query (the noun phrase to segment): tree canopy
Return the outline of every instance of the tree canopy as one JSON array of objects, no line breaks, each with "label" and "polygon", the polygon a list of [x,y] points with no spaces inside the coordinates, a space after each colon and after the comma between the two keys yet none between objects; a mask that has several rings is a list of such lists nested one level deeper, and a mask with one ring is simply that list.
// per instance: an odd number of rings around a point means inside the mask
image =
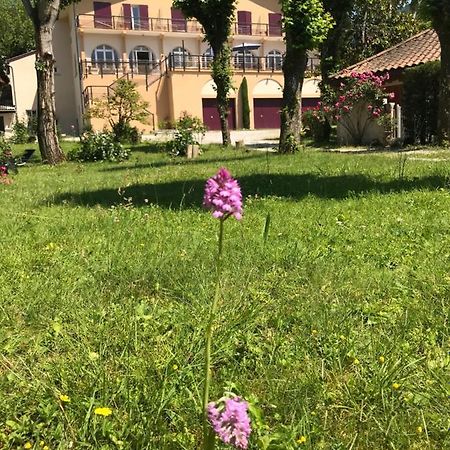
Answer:
[{"label": "tree canopy", "polygon": [[0,0],[0,57],[7,59],[35,49],[33,25],[26,13],[22,3],[15,0]]}]

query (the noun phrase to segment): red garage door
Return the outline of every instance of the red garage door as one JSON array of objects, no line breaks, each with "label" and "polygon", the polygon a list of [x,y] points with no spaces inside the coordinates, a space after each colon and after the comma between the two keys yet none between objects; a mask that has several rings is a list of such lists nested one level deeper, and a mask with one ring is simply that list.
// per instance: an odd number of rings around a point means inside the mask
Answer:
[{"label": "red garage door", "polygon": [[[202,99],[203,119],[204,124],[208,127],[209,130],[219,130],[221,129],[219,116],[217,108],[217,101],[215,98],[209,99]],[[235,99],[229,99],[229,109],[228,124],[230,129],[236,129]]]},{"label": "red garage door", "polygon": [[261,98],[259,99],[254,99],[254,125],[255,129],[274,128],[280,128],[280,114],[282,99],[280,98]]}]

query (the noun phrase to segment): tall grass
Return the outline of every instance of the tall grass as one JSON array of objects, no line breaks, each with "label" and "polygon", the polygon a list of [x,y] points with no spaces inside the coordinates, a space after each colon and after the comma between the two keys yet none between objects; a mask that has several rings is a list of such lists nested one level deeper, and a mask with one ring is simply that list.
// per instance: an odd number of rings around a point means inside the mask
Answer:
[{"label": "tall grass", "polygon": [[[450,347],[449,330],[450,196],[448,188],[449,166],[444,157],[441,161],[409,159],[400,176],[397,157],[389,155],[346,155],[307,151],[292,156],[213,150],[190,162],[142,149],[127,163],[66,164],[56,168],[32,164],[21,169],[12,186],[0,186],[2,248],[0,266],[0,448],[22,448],[29,443],[33,448],[70,449],[197,449],[201,434],[201,402],[204,324],[215,280],[216,223],[200,208],[204,181],[224,164],[240,182],[245,198],[245,216],[242,224],[228,222],[222,293],[215,335],[212,397],[219,398],[227,387],[261,407],[265,424],[254,422],[258,429],[251,438],[251,449],[450,449]],[[110,407],[113,414],[107,418],[93,414],[96,407]],[[61,401],[60,395],[70,396],[70,402]]]}]

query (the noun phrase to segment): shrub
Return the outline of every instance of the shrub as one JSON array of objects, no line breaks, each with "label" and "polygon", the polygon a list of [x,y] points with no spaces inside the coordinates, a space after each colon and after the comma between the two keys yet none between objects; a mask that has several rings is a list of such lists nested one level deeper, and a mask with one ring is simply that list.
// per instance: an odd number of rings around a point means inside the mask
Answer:
[{"label": "shrub", "polygon": [[383,88],[383,83],[389,79],[389,74],[382,76],[378,76],[371,72],[363,73],[358,73],[352,72],[349,77],[342,81],[337,89],[330,88],[330,86],[322,86],[322,101],[319,105],[319,109],[328,119],[330,123],[339,123],[348,133],[354,145],[358,145],[362,143],[368,126],[370,122],[376,122],[384,126],[386,123],[386,111],[384,105],[386,99],[392,98],[393,94],[389,94]]},{"label": "shrub", "polygon": [[72,160],[85,161],[101,161],[105,160],[115,162],[122,161],[129,158],[130,154],[129,150],[123,147],[121,143],[117,142],[113,133],[108,132],[94,133],[90,132],[84,134],[81,139],[80,147],[69,153],[68,158]]},{"label": "shrub", "polygon": [[117,141],[123,143],[129,143],[135,145],[140,143],[142,139],[142,134],[136,127],[132,126],[128,123],[124,122],[113,123],[112,128],[113,132]]},{"label": "shrub", "polygon": [[23,121],[16,120],[14,123],[12,128],[13,130],[12,142],[16,144],[24,144],[28,142],[29,140],[29,133],[27,124]]},{"label": "shrub", "polygon": [[440,61],[436,61],[405,70],[404,77],[404,106],[403,113],[406,138],[407,143],[416,144],[424,144],[431,143],[434,137],[437,133],[439,89]]},{"label": "shrub", "polygon": [[302,118],[304,130],[307,136],[311,136],[315,143],[322,143],[325,139],[325,123],[327,122],[327,118],[325,114],[319,106],[312,109],[307,110],[302,114]]},{"label": "shrub", "polygon": [[189,145],[199,144],[200,137],[204,135],[206,131],[206,128],[199,117],[192,116],[185,112],[181,116],[176,123],[175,138],[167,144],[169,151],[176,156],[185,156]]},{"label": "shrub", "polygon": [[0,160],[5,153],[11,152],[11,146],[9,142],[9,141],[6,140],[3,134],[0,134]]}]

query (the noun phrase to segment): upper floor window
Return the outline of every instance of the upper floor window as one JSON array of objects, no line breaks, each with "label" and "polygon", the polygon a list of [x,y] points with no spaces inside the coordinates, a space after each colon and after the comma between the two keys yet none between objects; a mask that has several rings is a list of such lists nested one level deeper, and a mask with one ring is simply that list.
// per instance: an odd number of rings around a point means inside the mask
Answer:
[{"label": "upper floor window", "polygon": [[108,45],[103,44],[95,48],[92,53],[92,63],[93,67],[99,68],[100,70],[107,71],[115,70],[118,66],[119,59],[117,53],[115,49]]},{"label": "upper floor window", "polygon": [[94,7],[94,26],[97,28],[104,28],[109,29],[113,28],[111,8],[111,3],[104,2],[94,1],[93,5]]},{"label": "upper floor window", "polygon": [[182,67],[186,67],[189,63],[190,59],[190,54],[185,48],[181,47],[177,47],[172,50],[172,51],[169,56],[169,60],[171,67],[178,68]]},{"label": "upper floor window", "polygon": [[140,30],[148,30],[149,28],[148,5],[137,5],[123,4],[123,15],[124,27],[125,29]]},{"label": "upper floor window", "polygon": [[213,59],[213,55],[214,55],[213,51],[211,47],[207,47],[209,48],[203,53],[202,58],[202,67],[204,67],[206,68],[211,66]]},{"label": "upper floor window", "polygon": [[171,8],[171,15],[172,31],[185,32],[187,31],[187,23],[184,15],[182,11],[180,10],[175,8]]},{"label": "upper floor window", "polygon": [[151,49],[145,46],[137,46],[131,51],[129,56],[130,62],[130,66],[135,73],[143,74],[148,73],[154,68],[156,62],[154,54]]},{"label": "upper floor window", "polygon": [[277,50],[273,50],[269,52],[268,53],[266,57],[266,68],[272,70],[281,70],[282,66],[282,62],[283,60],[281,52]]},{"label": "upper floor window", "polygon": [[246,35],[251,35],[252,33],[252,16],[250,11],[238,11],[237,14],[237,34]]},{"label": "upper floor window", "polygon": [[268,32],[269,36],[281,36],[282,34],[282,15],[279,13],[269,13],[268,15],[269,23],[269,27]]}]

